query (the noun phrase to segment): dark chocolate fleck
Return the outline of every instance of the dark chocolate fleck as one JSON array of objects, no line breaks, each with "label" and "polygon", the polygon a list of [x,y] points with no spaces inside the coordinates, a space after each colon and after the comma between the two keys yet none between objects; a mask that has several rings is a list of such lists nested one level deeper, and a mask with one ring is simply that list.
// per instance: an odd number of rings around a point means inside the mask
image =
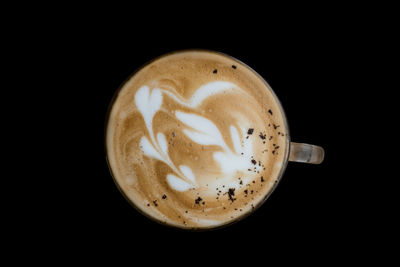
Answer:
[{"label": "dark chocolate fleck", "polygon": [[195,201],[196,204],[199,204],[202,200],[201,196],[200,198],[199,196]]},{"label": "dark chocolate fleck", "polygon": [[247,134],[251,135],[252,134],[253,134],[254,129],[253,128],[249,128]]},{"label": "dark chocolate fleck", "polygon": [[242,185],[243,185],[243,181],[240,181],[239,184]]},{"label": "dark chocolate fleck", "polygon": [[157,201],[158,200],[154,200],[153,203],[156,207],[158,206]]},{"label": "dark chocolate fleck", "polygon": [[228,193],[229,198],[232,202],[236,200],[237,199],[232,197],[235,195],[235,188],[229,188]]},{"label": "dark chocolate fleck", "polygon": [[274,129],[276,129],[281,126],[273,124]]},{"label": "dark chocolate fleck", "polygon": [[266,140],[266,135],[261,133],[260,131],[259,137],[264,140],[265,138]]},{"label": "dark chocolate fleck", "polygon": [[246,190],[248,189],[244,190],[244,192],[247,196],[248,193],[248,190]]},{"label": "dark chocolate fleck", "polygon": [[205,202],[203,200],[202,205],[205,205]]},{"label": "dark chocolate fleck", "polygon": [[273,114],[273,113],[271,109],[269,109],[268,111],[272,116]]},{"label": "dark chocolate fleck", "polygon": [[147,206],[149,207],[150,205],[148,202]]},{"label": "dark chocolate fleck", "polygon": [[215,74],[219,71],[217,69],[214,69],[213,73]]},{"label": "dark chocolate fleck", "polygon": [[238,67],[236,65],[232,65],[232,68],[235,69]]},{"label": "dark chocolate fleck", "polygon": [[162,197],[162,199],[166,199],[168,197],[164,194]]},{"label": "dark chocolate fleck", "polygon": [[273,136],[271,136],[270,135],[269,140],[272,140]]},{"label": "dark chocolate fleck", "polygon": [[256,160],[253,159],[251,160],[252,164],[256,165],[257,164]]},{"label": "dark chocolate fleck", "polygon": [[261,177],[261,182],[264,182],[265,181],[262,175]]}]

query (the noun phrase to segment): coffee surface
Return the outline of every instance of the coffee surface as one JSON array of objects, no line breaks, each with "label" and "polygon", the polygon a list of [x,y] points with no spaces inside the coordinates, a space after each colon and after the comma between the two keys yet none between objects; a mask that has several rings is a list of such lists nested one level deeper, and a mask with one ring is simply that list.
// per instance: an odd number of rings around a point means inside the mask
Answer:
[{"label": "coffee surface", "polygon": [[288,138],[282,110],[268,85],[253,71],[243,64],[228,56],[208,51],[184,51],[167,55],[153,61],[134,74],[123,86],[116,97],[109,115],[106,133],[106,144],[108,161],[117,184],[128,199],[140,210],[157,221],[182,228],[211,228],[229,223],[250,212],[262,202],[274,186],[277,180],[287,153]]}]

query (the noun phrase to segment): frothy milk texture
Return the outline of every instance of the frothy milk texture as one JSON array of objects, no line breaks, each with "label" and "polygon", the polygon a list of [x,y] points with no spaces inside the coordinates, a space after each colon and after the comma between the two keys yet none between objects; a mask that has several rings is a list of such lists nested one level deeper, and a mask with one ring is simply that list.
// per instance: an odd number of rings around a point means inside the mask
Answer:
[{"label": "frothy milk texture", "polygon": [[201,51],[187,51],[167,55],[148,64],[127,81],[121,89],[113,104],[108,121],[106,143],[108,160],[114,177],[119,186],[128,199],[144,213],[161,222],[184,228],[210,228],[226,224],[252,211],[268,194],[278,178],[284,160],[286,156],[288,140],[282,111],[269,87],[257,74],[241,63],[227,56],[217,53]]}]

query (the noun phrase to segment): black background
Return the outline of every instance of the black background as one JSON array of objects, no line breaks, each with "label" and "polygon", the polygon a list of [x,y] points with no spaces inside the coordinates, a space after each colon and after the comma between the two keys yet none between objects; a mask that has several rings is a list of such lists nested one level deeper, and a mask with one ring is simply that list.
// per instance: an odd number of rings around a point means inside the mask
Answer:
[{"label": "black background", "polygon": [[[395,179],[395,175],[382,175],[388,164],[377,164],[378,159],[387,160],[382,150],[386,141],[392,140],[394,130],[382,131],[383,120],[389,113],[380,114],[381,106],[397,107],[388,103],[389,97],[376,70],[386,65],[373,62],[377,59],[394,58],[384,39],[388,28],[375,14],[380,12],[374,5],[367,13],[365,5],[320,7],[315,5],[304,6],[304,11],[285,4],[282,16],[272,17],[278,11],[250,6],[252,10],[237,10],[232,17],[220,18],[220,13],[207,12],[194,16],[189,12],[172,15],[162,10],[167,16],[161,20],[153,18],[149,10],[141,8],[127,9],[127,16],[117,12],[96,12],[94,5],[87,10],[75,8],[69,12],[46,12],[47,17],[28,10],[35,17],[22,20],[17,26],[17,16],[4,24],[11,36],[3,41],[9,46],[3,52],[14,60],[6,68],[16,73],[9,91],[17,96],[3,99],[4,103],[15,101],[15,111],[26,111],[13,122],[22,128],[22,138],[13,130],[4,129],[19,139],[4,142],[23,146],[12,157],[18,164],[11,179],[3,179],[16,184],[1,190],[13,194],[4,203],[12,212],[10,227],[5,229],[12,237],[8,245],[19,254],[13,260],[24,258],[20,250],[26,248],[41,258],[62,253],[56,260],[76,259],[76,254],[85,255],[92,251],[91,259],[104,257],[123,258],[134,264],[146,251],[155,256],[146,259],[150,266],[157,259],[170,259],[178,264],[182,255],[195,262],[217,256],[216,263],[223,263],[240,258],[249,260],[243,264],[253,264],[255,259],[265,262],[271,259],[316,262],[319,266],[334,261],[347,262],[348,257],[369,259],[383,242],[371,242],[374,236],[382,237],[388,221],[382,216],[385,203],[380,204],[376,193],[386,193],[387,182]],[[117,189],[109,172],[104,151],[104,125],[109,104],[116,90],[131,73],[151,59],[171,51],[191,48],[202,48],[223,52],[245,62],[267,80],[282,103],[288,118],[292,141],[321,145],[326,151],[325,161],[320,165],[290,163],[278,187],[263,206],[246,219],[223,229],[204,232],[189,232],[166,227],[150,221],[130,206]],[[112,14],[127,21],[113,26]],[[397,16],[387,16],[386,22]],[[320,262],[315,260],[321,256],[325,259]],[[89,15],[100,17],[93,20]],[[383,221],[383,226],[374,222]],[[146,15],[143,21],[139,15]]]}]

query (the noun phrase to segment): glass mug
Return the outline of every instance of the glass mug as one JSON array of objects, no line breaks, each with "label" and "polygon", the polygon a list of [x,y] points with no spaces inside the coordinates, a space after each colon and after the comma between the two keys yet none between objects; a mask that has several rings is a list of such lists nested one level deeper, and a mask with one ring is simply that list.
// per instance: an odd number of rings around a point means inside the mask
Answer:
[{"label": "glass mug", "polygon": [[[274,184],[266,194],[261,201],[258,202],[256,207],[251,210],[251,211],[244,214],[227,223],[224,223],[215,227],[195,228],[177,227],[181,229],[192,230],[206,230],[215,229],[228,226],[246,217],[251,214],[265,202],[277,186],[283,175],[289,161],[292,162],[297,162],[313,164],[319,164],[323,162],[324,156],[324,149],[319,146],[303,143],[291,142],[291,138],[286,116],[283,108],[277,96],[268,83],[255,71],[244,63],[237,59],[223,53],[207,50],[197,50],[187,50],[172,52],[161,56],[151,61],[144,65],[131,75],[120,87],[116,92],[110,103],[106,117],[105,130],[105,142],[107,142],[107,130],[111,111],[114,103],[120,91],[129,80],[133,77],[141,70],[156,60],[161,59],[170,55],[186,52],[203,52],[216,54],[230,59],[242,65],[255,74],[268,88],[275,101],[279,107],[282,116],[282,120],[285,126],[286,132],[285,138],[286,146],[285,154],[283,160],[280,165],[280,169],[279,174]],[[107,150],[107,144],[106,147],[106,160],[112,177],[116,185],[122,194],[131,205],[144,215],[149,218],[164,225],[171,226],[175,226],[169,224],[163,223],[140,209],[131,201],[119,184],[113,173],[112,165],[110,163]]]}]

